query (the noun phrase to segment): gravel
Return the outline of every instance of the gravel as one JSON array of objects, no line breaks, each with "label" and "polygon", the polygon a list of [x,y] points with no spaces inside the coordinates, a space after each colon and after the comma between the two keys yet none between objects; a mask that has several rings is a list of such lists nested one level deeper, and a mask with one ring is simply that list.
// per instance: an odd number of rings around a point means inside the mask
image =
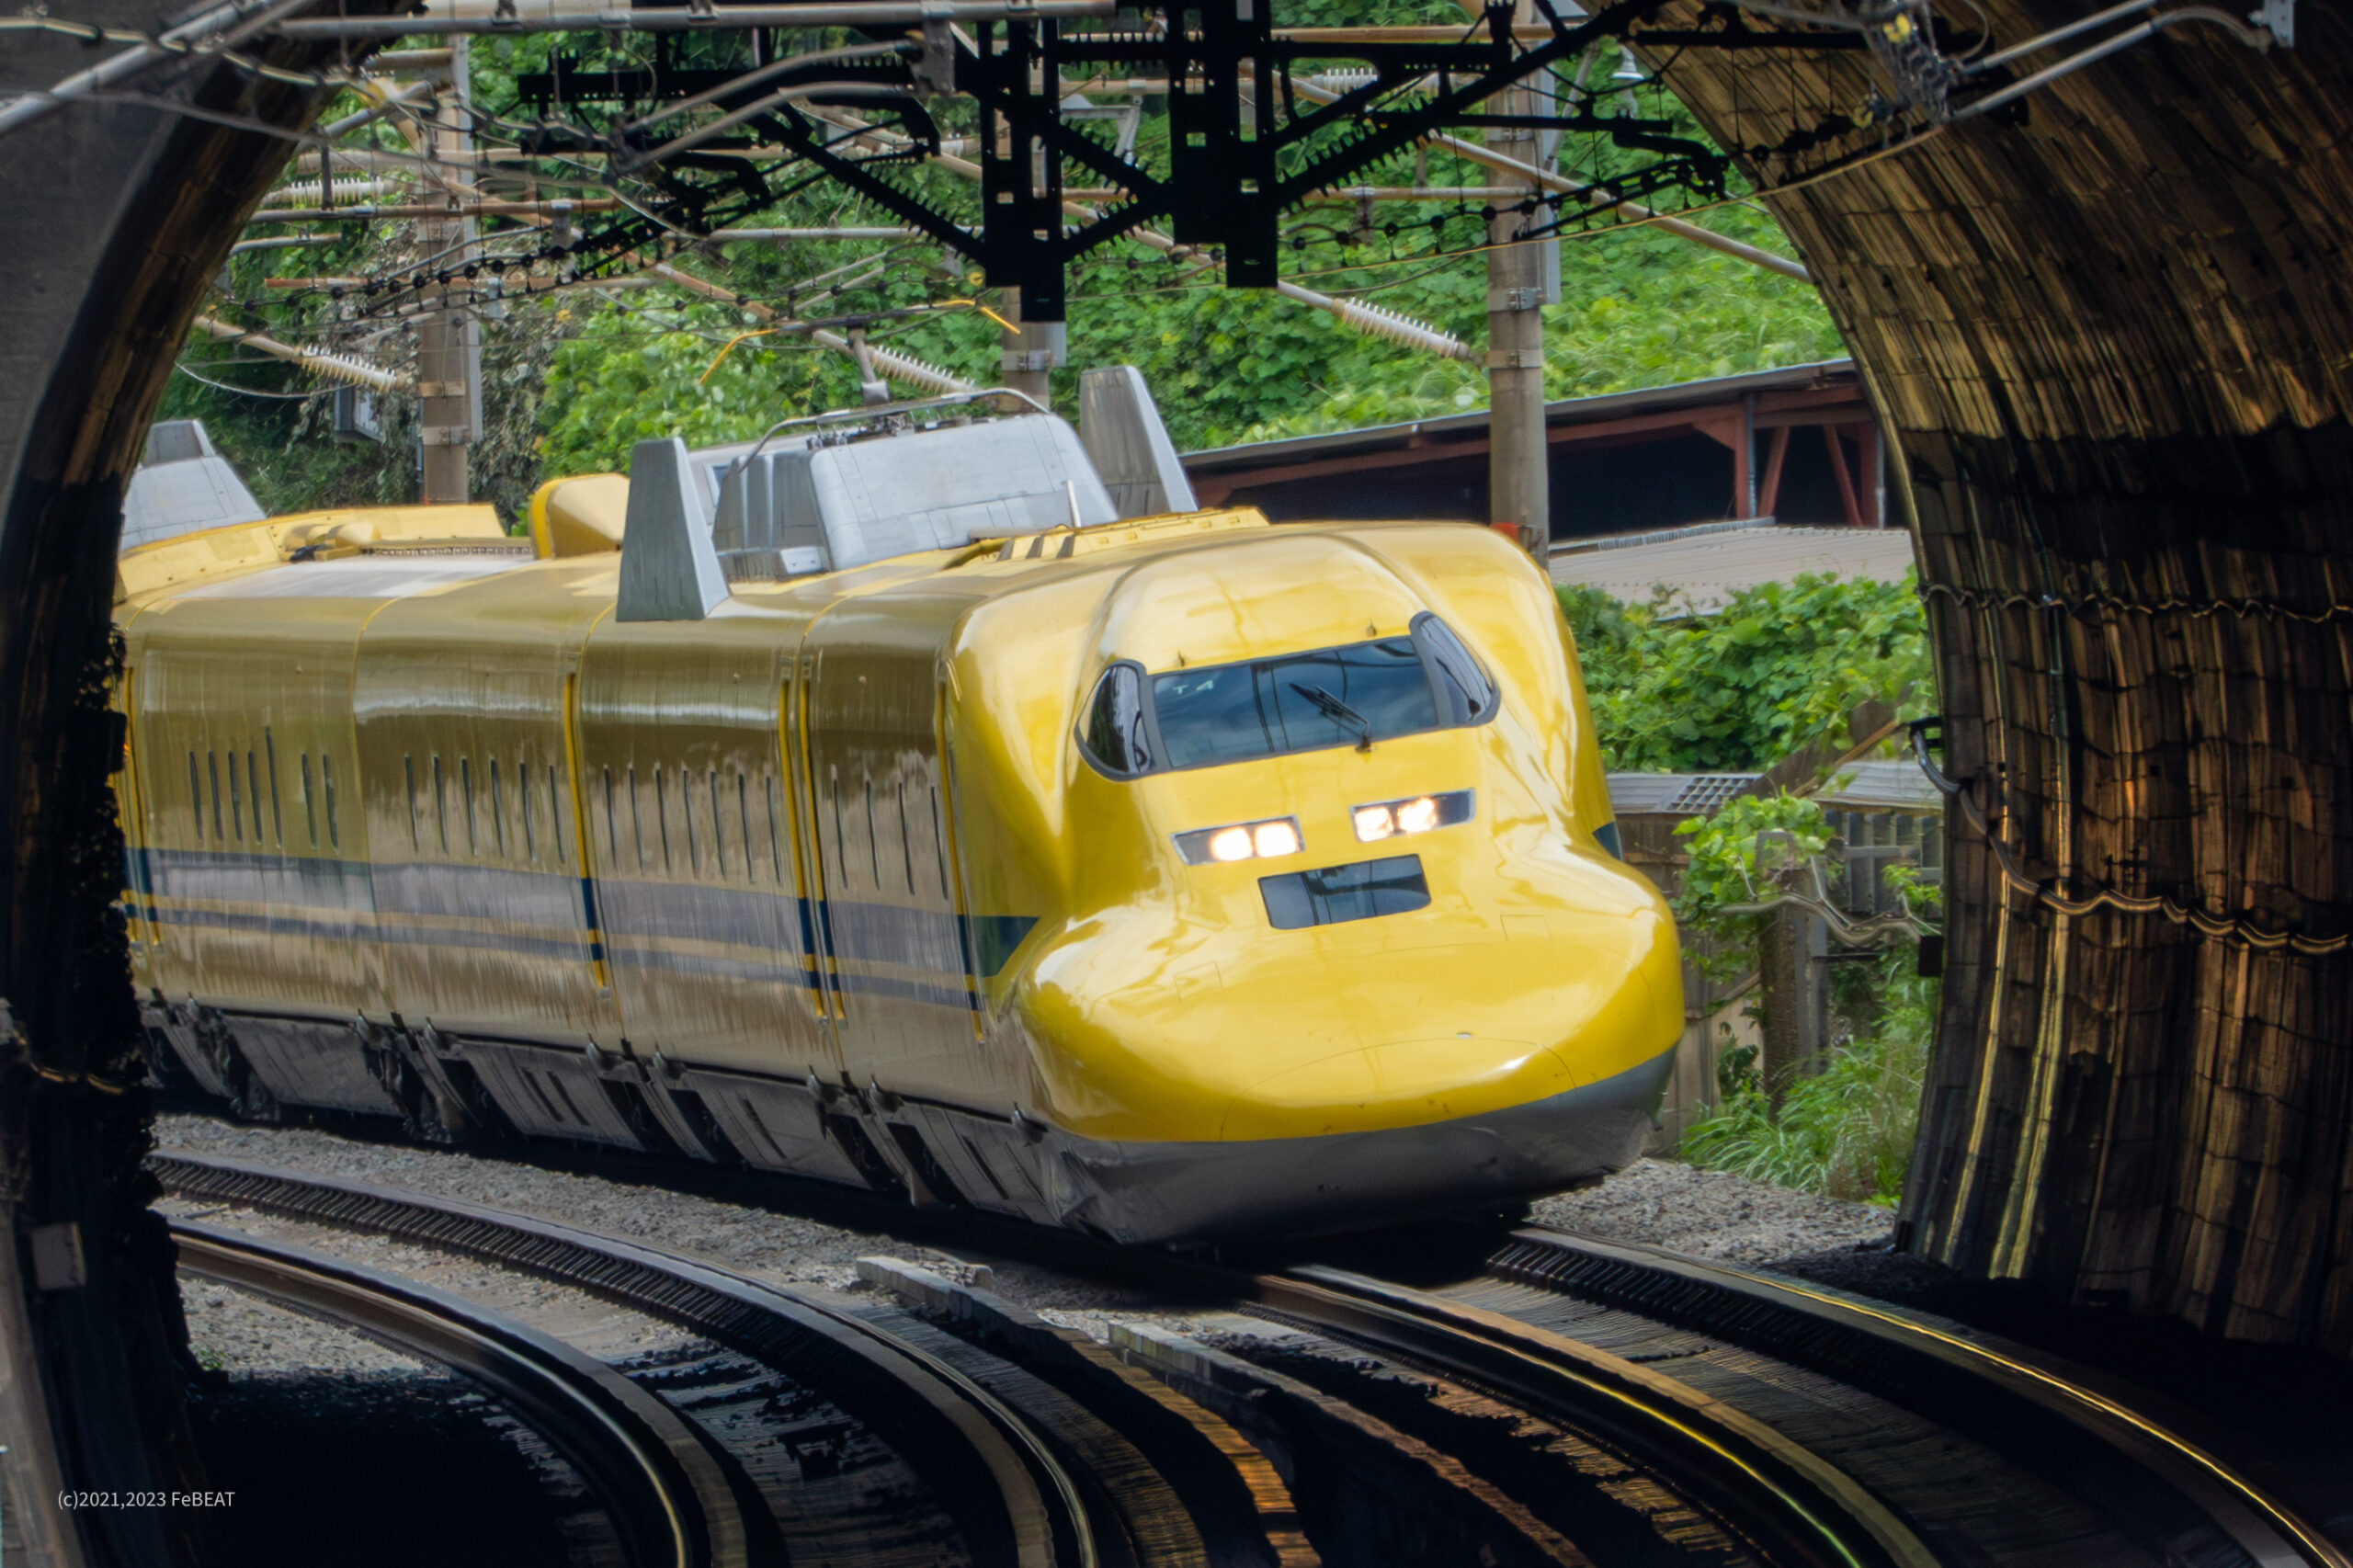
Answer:
[{"label": "gravel", "polygon": [[[214,1153],[310,1173],[381,1183],[563,1221],[712,1260],[788,1285],[862,1291],[854,1263],[861,1256],[888,1253],[968,1283],[978,1267],[993,1267],[989,1289],[1060,1321],[1085,1322],[1097,1312],[1144,1306],[1144,1299],[1118,1286],[1073,1277],[1018,1260],[949,1252],[904,1239],[664,1188],[621,1176],[582,1175],[445,1150],[380,1142],[321,1129],[244,1127],[202,1114],[159,1116],[156,1137],[164,1153]],[[1834,1200],[1662,1160],[1645,1159],[1595,1187],[1539,1201],[1533,1215],[1539,1221],[1600,1237],[1654,1244],[1749,1266],[1785,1263],[1811,1273],[1822,1254],[1885,1253],[1893,1219],[1887,1210]]]},{"label": "gravel", "polygon": [[1892,1242],[1895,1214],[1891,1210],[1841,1201],[1664,1160],[1644,1159],[1594,1187],[1539,1201],[1531,1217],[1545,1224],[1605,1239],[1656,1245],[1680,1252],[1746,1266],[1770,1266],[1830,1252],[1886,1248]]},{"label": "gravel", "polygon": [[415,1373],[424,1370],[421,1363],[347,1330],[269,1303],[241,1291],[203,1279],[182,1277],[182,1296],[193,1351],[202,1366],[233,1374],[288,1371],[352,1374]]},{"label": "gravel", "polygon": [[378,1183],[555,1220],[717,1262],[779,1283],[845,1290],[864,1288],[855,1276],[856,1258],[888,1252],[962,1279],[970,1271],[962,1260],[881,1233],[862,1232],[625,1180],[579,1175],[444,1150],[380,1143],[317,1129],[246,1127],[199,1115],[165,1115],[155,1120],[159,1152],[219,1155],[315,1175]]}]

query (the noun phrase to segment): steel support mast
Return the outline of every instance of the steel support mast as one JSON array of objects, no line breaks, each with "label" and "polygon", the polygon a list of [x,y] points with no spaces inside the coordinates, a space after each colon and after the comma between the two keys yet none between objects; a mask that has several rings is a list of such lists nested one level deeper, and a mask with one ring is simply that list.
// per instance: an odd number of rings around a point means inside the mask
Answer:
[{"label": "steel support mast", "polygon": [[[481,370],[479,318],[472,308],[455,305],[425,314],[418,326],[416,372],[420,398],[421,497],[426,504],[460,504],[471,500],[470,449],[481,435]],[[460,276],[472,256],[476,221],[460,210],[474,194],[468,182],[434,165],[434,178],[451,217],[420,225],[428,267]],[[461,35],[450,39],[450,89],[429,124],[430,153],[442,156],[461,156],[471,151],[468,39]]]},{"label": "steel support mast", "polygon": [[[1500,198],[1489,224],[1487,269],[1488,374],[1490,422],[1489,523],[1541,559],[1550,535],[1549,471],[1544,403],[1544,346],[1540,306],[1552,302],[1545,259],[1552,243],[1527,241],[1523,234],[1544,221]],[[1532,170],[1543,166],[1539,130],[1527,121],[1544,113],[1536,93],[1524,84],[1510,87],[1492,101],[1506,123],[1488,126],[1484,140],[1489,149]],[[1523,177],[1497,176],[1495,184],[1523,188],[1530,199],[1544,194],[1535,182]],[[1536,21],[1534,6],[1522,0],[1520,21]]]}]

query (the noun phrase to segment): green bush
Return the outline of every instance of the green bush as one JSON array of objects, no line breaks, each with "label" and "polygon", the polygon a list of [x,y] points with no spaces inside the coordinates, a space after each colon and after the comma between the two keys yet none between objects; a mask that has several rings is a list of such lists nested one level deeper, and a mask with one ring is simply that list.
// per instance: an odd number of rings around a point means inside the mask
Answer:
[{"label": "green bush", "polygon": [[[1745,589],[1706,616],[1667,593],[1631,607],[1595,588],[1563,586],[1559,598],[1576,639],[1599,739],[1611,767],[1688,771],[1759,770],[1797,748],[1840,733],[1852,708],[1874,699],[1918,710],[1933,690],[1924,618],[1909,578],[1894,584],[1811,576]],[[1935,1006],[1936,984],[1915,975],[1916,944],[1898,940],[1870,962],[1834,968],[1833,1013],[1847,1038],[1833,1048],[1820,1073],[1790,1084],[1777,1108],[1761,1083],[1753,1046],[1728,1050],[1720,1067],[1717,1104],[1686,1131],[1676,1155],[1690,1164],[1842,1199],[1888,1204],[1898,1199],[1911,1151]],[[1689,954],[1704,977],[1724,983],[1754,971],[1765,915],[1730,912],[1777,897],[1779,871],[1826,850],[1832,835],[1814,801],[1781,792],[1741,799],[1677,828],[1688,859],[1675,906]],[[1887,872],[1915,917],[1930,917],[1936,898],[1910,867]]]},{"label": "green bush", "polygon": [[1688,1129],[1676,1153],[1688,1164],[1836,1198],[1890,1206],[1899,1199],[1915,1134],[1920,1096],[1936,1006],[1936,983],[1914,974],[1914,949],[1907,945],[1884,952],[1875,967],[1877,1022],[1868,1034],[1833,1049],[1822,1072],[1790,1085],[1777,1114],[1755,1070],[1752,1050],[1727,1052],[1722,1102]]},{"label": "green bush", "polygon": [[[1916,1128],[1919,1094],[1936,1009],[1937,983],[1916,974],[1917,942],[1898,938],[1879,951],[1873,962],[1834,967],[1830,1013],[1848,1038],[1833,1046],[1820,1073],[1789,1085],[1777,1109],[1758,1071],[1753,1046],[1728,1050],[1719,1066],[1717,1105],[1686,1130],[1676,1154],[1689,1164],[1842,1199],[1892,1205],[1899,1198]],[[1832,837],[1813,800],[1780,794],[1736,799],[1711,817],[1693,819],[1677,830],[1688,841],[1688,865],[1675,905],[1695,961],[1704,975],[1723,982],[1755,971],[1765,916],[1730,911],[1775,897],[1777,871],[1825,850]],[[1938,890],[1922,882],[1915,868],[1896,864],[1882,873],[1917,920],[1935,915]]]},{"label": "green bush", "polygon": [[1910,572],[1895,583],[1805,574],[1789,584],[1768,582],[1737,591],[1722,608],[1699,615],[1684,597],[1662,589],[1646,604],[1626,606],[1599,588],[1565,585],[1557,591],[1576,641],[1599,738],[1611,768],[1688,772],[1760,771],[1789,753],[1838,731],[1854,708],[1871,699],[1901,703],[1911,715],[1926,710],[1932,687],[1925,619]]}]

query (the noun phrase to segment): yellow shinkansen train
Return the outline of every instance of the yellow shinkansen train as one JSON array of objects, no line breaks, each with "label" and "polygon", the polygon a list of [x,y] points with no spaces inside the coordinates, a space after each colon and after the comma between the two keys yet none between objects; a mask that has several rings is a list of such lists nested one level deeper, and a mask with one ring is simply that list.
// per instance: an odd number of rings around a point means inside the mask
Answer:
[{"label": "yellow shinkansen train", "polygon": [[1496,533],[1457,523],[1282,524],[1245,509],[1125,517],[1065,424],[1044,414],[987,420],[946,408],[810,429],[713,454],[646,442],[631,474],[550,485],[534,503],[531,539],[508,539],[488,506],[384,508],[226,524],[135,543],[119,564],[130,744],[119,778],[134,972],[158,1066],[261,1119],[288,1105],[401,1117],[426,1137],[489,1129],[740,1163],[1145,1242],[1343,1226],[1514,1202],[1623,1165],[1648,1130],[1684,1020],[1677,939],[1660,895],[1621,861],[1573,645],[1546,578]]}]

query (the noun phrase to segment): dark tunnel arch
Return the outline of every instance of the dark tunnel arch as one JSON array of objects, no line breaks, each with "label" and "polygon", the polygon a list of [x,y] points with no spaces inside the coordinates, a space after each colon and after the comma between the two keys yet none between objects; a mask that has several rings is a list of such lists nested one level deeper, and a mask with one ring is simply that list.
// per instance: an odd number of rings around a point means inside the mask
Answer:
[{"label": "dark tunnel arch", "polygon": [[[2223,933],[2111,907],[2075,916],[2010,883],[1973,823],[1952,813],[1946,996],[1903,1223],[1911,1248],[1976,1272],[2032,1277],[2068,1299],[2117,1301],[2225,1335],[2353,1349],[2347,1266],[2353,1231],[2353,952],[2329,939],[2353,927],[2353,523],[2352,29],[2336,4],[2307,5],[2299,45],[2258,55],[2214,33],[2178,29],[2039,94],[2023,128],[1981,121],[1771,201],[1815,274],[1904,456],[1895,495],[1915,525],[1938,649],[1950,775],[1970,781],[2029,884],[2188,900]],[[0,229],[12,237],[17,286],[0,296],[0,470],[7,487],[0,525],[0,987],[16,1031],[0,1055],[0,1186],[14,1244],[0,1250],[0,1428],[25,1435],[0,1501],[35,1562],[162,1563],[189,1550],[131,1512],[58,1515],[52,1487],[188,1477],[166,1346],[176,1304],[135,1163],[147,1133],[139,1093],[108,1093],[129,1071],[132,1028],[120,941],[105,911],[116,872],[105,778],[114,737],[100,699],[119,495],[200,290],[292,147],[281,139],[120,101],[72,107],[0,139]],[[1765,146],[1866,91],[1852,60],[1678,61],[1668,79],[1727,145]],[[136,85],[230,116],[304,124],[316,95],[220,71],[193,82],[167,68]],[[73,41],[16,39],[0,54],[0,91],[44,86],[91,62]],[[86,1238],[87,1284],[34,1290],[32,1230],[69,1221]],[[2089,8],[1983,0],[1998,38],[2026,38]],[[75,14],[131,27],[161,20],[162,6],[95,0]],[[2327,951],[2277,945],[2291,930]]]},{"label": "dark tunnel arch", "polygon": [[[2353,1247],[2353,446],[2346,418],[2353,380],[2353,276],[2347,275],[2353,29],[2340,6],[2306,6],[2297,45],[2256,53],[2214,28],[2176,29],[2035,95],[2023,127],[1972,124],[1772,202],[1812,268],[1901,450],[1935,642],[1948,737],[1946,766],[2014,850],[2008,876],[1966,812],[1950,812],[1950,910],[1944,1000],[1902,1222],[1907,1246],[1975,1273],[2037,1278],[2063,1299],[2118,1302],[2234,1337],[2353,1349],[2347,1265]],[[1673,78],[1720,139],[1752,146],[1864,97],[1868,84],[1850,56],[1817,63],[1777,60],[1736,78],[1701,64]],[[2021,40],[2080,17],[2083,8],[1989,0],[1995,38]],[[2113,906],[2067,915],[2036,884],[2075,907],[2102,892],[2200,912],[2203,925]]]}]

